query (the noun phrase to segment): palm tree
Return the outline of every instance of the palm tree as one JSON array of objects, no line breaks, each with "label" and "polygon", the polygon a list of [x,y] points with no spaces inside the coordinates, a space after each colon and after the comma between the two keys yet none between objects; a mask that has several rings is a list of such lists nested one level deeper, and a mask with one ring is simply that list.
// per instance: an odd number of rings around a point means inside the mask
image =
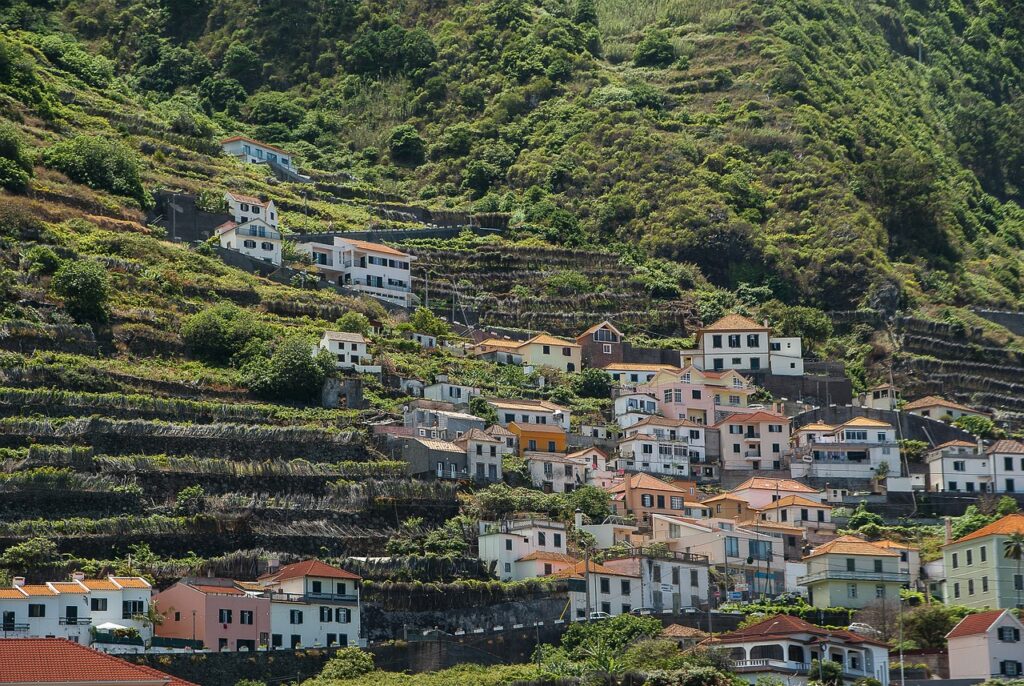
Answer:
[{"label": "palm tree", "polygon": [[[1024,561],[1024,533],[1016,532],[1009,536],[1003,545],[1004,558],[1015,560],[1017,564],[1017,577],[1021,577],[1021,568]],[[1016,604],[1018,608],[1022,607],[1021,602],[1021,585],[1017,585]]]}]

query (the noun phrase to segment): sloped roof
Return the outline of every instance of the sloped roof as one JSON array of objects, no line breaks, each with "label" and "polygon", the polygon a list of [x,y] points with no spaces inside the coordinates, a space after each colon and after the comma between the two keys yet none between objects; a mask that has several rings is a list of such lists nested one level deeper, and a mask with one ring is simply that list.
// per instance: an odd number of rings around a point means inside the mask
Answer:
[{"label": "sloped roof", "polygon": [[729,491],[733,493],[740,490],[748,489],[789,491],[809,493],[818,493],[818,491],[811,487],[792,479],[777,479],[762,477],[751,477],[738,486]]},{"label": "sloped roof", "polygon": [[560,411],[566,411],[566,408],[546,400],[518,399],[520,398],[508,399],[486,397],[486,402],[497,408],[508,409],[515,409],[531,411],[540,411],[540,410],[553,412]]},{"label": "sloped roof", "polygon": [[986,454],[1024,454],[1024,442],[1008,439],[1002,439],[994,443],[986,450]]},{"label": "sloped roof", "polygon": [[218,236],[239,226],[240,225],[232,220],[229,220],[215,227],[214,231]]},{"label": "sloped roof", "polygon": [[874,541],[873,544],[880,547],[890,549],[919,550],[919,547],[909,544],[891,540],[883,539],[884,540]]},{"label": "sloped roof", "polygon": [[577,336],[577,340],[593,333],[603,327],[609,328],[617,334],[621,338],[623,334],[612,324],[609,321],[605,320],[590,327]]},{"label": "sloped roof", "polygon": [[90,590],[82,584],[75,581],[70,581],[68,582],[50,582],[48,585],[54,590],[61,594],[87,594]]},{"label": "sloped roof", "polygon": [[359,580],[361,577],[349,571],[327,564],[315,558],[283,566],[275,573],[263,576],[259,579],[279,582],[292,579],[310,576],[314,577]]},{"label": "sloped roof", "polygon": [[968,615],[963,618],[946,636],[947,639],[952,638],[957,638],[979,634],[987,632],[991,627],[1007,610],[1001,609],[996,609]]},{"label": "sloped roof", "polygon": [[500,436],[511,437],[515,435],[504,427],[498,424],[494,424],[489,427],[486,430],[487,433],[494,436]]},{"label": "sloped roof", "polygon": [[13,684],[67,685],[80,684],[132,684],[160,686],[197,686],[191,683],[149,667],[133,664],[111,655],[97,651],[63,638],[0,638],[0,683]]},{"label": "sloped roof", "polygon": [[848,535],[839,537],[817,547],[808,555],[804,559],[827,554],[860,555],[879,557],[898,557],[898,554],[857,537]]},{"label": "sloped roof", "polygon": [[751,331],[755,330],[759,331],[763,331],[769,328],[745,316],[735,313],[731,313],[721,318],[709,325],[703,327],[698,331]]},{"label": "sloped roof", "polygon": [[198,582],[193,583],[184,583],[189,587],[204,594],[218,594],[240,596],[246,593],[242,590],[234,586],[223,586],[212,584],[205,584]]},{"label": "sloped roof", "polygon": [[822,508],[832,510],[832,506],[827,504],[816,502],[797,495],[788,495],[760,509],[766,511],[790,506],[813,507]]},{"label": "sloped roof", "polygon": [[335,341],[359,343],[366,344],[367,340],[362,334],[350,332],[330,331],[324,331],[323,337],[328,340]]},{"label": "sloped roof", "polygon": [[695,628],[678,624],[672,624],[665,627],[662,631],[660,635],[669,638],[689,638],[702,639],[708,637],[707,633]]},{"label": "sloped roof", "polygon": [[558,435],[564,435],[565,431],[560,425],[550,424],[521,423],[513,422],[509,424],[509,430],[516,434],[516,429],[521,433],[534,433]]},{"label": "sloped roof", "polygon": [[703,503],[708,504],[724,501],[731,501],[745,504],[749,504],[747,500],[727,492],[713,496],[702,501]]},{"label": "sloped roof", "polygon": [[637,427],[650,426],[677,427],[690,427],[704,429],[708,427],[696,423],[686,419],[674,419],[656,416],[650,416],[626,428],[626,432]]},{"label": "sloped roof", "polygon": [[753,531],[756,533],[761,529],[769,529],[797,534],[801,534],[805,531],[801,528],[788,525],[784,523],[762,520],[747,520],[742,522],[738,522],[736,526],[740,528]]},{"label": "sloped roof", "polygon": [[0,599],[23,599],[28,596],[16,587],[11,588],[0,588]]},{"label": "sloped roof", "polygon": [[818,643],[821,639],[838,638],[849,643],[867,643],[875,645],[887,645],[881,642],[871,639],[843,629],[827,629],[817,626],[797,617],[788,615],[778,615],[766,619],[753,625],[709,639],[706,643],[739,643],[755,640],[793,638],[798,634],[808,634],[812,637],[810,642]]},{"label": "sloped roof", "polygon": [[938,396],[927,396],[922,398],[912,401],[904,405],[902,409],[908,411],[936,406],[959,410],[974,413],[983,414],[975,409],[965,405],[944,399]]},{"label": "sloped roof", "polygon": [[421,437],[413,437],[413,440],[424,446],[429,450],[445,452],[450,452],[464,454],[466,449],[454,443],[445,440],[433,439]]},{"label": "sloped roof", "polygon": [[254,196],[250,196],[228,191],[227,194],[236,201],[260,206],[265,207],[269,205],[270,201],[266,201]]},{"label": "sloped roof", "polygon": [[[661,490],[677,492],[683,494],[687,494],[686,490],[652,476],[643,472],[629,475],[628,479],[629,489],[636,489]],[[612,486],[607,489],[609,493],[624,492],[626,488],[626,480]]]},{"label": "sloped roof", "polygon": [[475,427],[464,433],[461,437],[454,441],[455,444],[461,444],[466,443],[471,440],[480,442],[495,443],[501,444],[504,442],[482,430]]},{"label": "sloped roof", "polygon": [[576,451],[565,456],[570,459],[581,458],[588,454],[588,453],[595,452],[599,453],[602,457],[607,458],[608,456],[606,452],[596,447],[588,447]]},{"label": "sloped roof", "polygon": [[560,562],[570,564],[576,564],[579,560],[573,556],[561,553],[544,551],[535,551],[516,560],[517,562],[534,561],[541,561]]},{"label": "sloped roof", "polygon": [[568,340],[555,337],[548,334],[541,333],[524,342],[523,345],[533,344],[550,345],[554,345],[566,347],[581,347],[573,340]]},{"label": "sloped roof", "polygon": [[243,141],[255,144],[264,148],[272,150],[289,155],[293,154],[281,148],[244,136],[239,135],[220,140],[221,145],[236,141]]},{"label": "sloped roof", "polygon": [[122,588],[141,589],[146,589],[153,588],[151,584],[143,578],[139,577],[117,577],[111,576],[110,579]]},{"label": "sloped roof", "polygon": [[1020,513],[1016,513],[1007,515],[992,523],[953,542],[953,544],[976,539],[991,535],[1009,535],[1015,533],[1019,533],[1024,534],[1024,514]]},{"label": "sloped roof", "polygon": [[770,412],[761,410],[751,413],[734,412],[728,415],[712,426],[718,427],[725,424],[737,422],[744,423],[778,422],[788,425],[789,421],[788,417]]},{"label": "sloped roof", "polygon": [[108,579],[86,579],[82,581],[84,585],[91,590],[106,591],[113,591],[118,590],[121,588],[112,581]]},{"label": "sloped roof", "polygon": [[24,593],[30,596],[56,596],[58,593],[46,585],[31,585],[27,584],[20,587]]},{"label": "sloped roof", "polygon": [[666,371],[672,373],[678,373],[682,371],[680,368],[674,365],[658,363],[647,364],[635,363],[614,362],[602,366],[601,369],[606,370],[639,371]]},{"label": "sloped roof", "polygon": [[928,451],[931,452],[942,450],[947,448],[958,447],[976,448],[978,444],[967,441],[961,440],[950,440],[935,446]]},{"label": "sloped roof", "polygon": [[[572,567],[555,572],[552,576],[563,578],[583,578],[587,570],[587,563],[584,561],[579,561]],[[589,564],[589,574],[597,574],[635,578],[638,575],[616,570],[592,561]]]},{"label": "sloped roof", "polygon": [[885,427],[892,428],[892,424],[884,421],[862,416],[858,416],[834,427],[836,430],[846,427]]},{"label": "sloped roof", "polygon": [[403,257],[409,257],[408,254],[383,244],[359,240],[342,236],[338,239],[349,244],[358,249],[362,250]]},{"label": "sloped roof", "polygon": [[833,425],[821,422],[812,422],[812,423],[804,425],[796,429],[795,432],[810,431],[831,431],[837,428]]}]

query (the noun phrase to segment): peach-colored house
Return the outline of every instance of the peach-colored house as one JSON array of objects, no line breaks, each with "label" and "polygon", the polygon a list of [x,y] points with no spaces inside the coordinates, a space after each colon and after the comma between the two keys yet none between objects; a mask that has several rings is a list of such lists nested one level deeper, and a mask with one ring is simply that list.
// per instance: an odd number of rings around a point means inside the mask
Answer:
[{"label": "peach-colored house", "polygon": [[201,640],[207,650],[256,650],[261,644],[269,645],[270,627],[270,599],[260,596],[260,591],[245,591],[238,583],[230,579],[187,577],[153,597],[165,619],[156,629],[156,636]]},{"label": "peach-colored house", "polygon": [[717,421],[718,415],[730,412],[752,412],[756,409],[748,407],[749,396],[756,390],[751,382],[735,370],[715,371],[702,371],[691,365],[682,369],[664,370],[655,375],[645,384],[637,386],[637,391],[653,395],[661,404],[662,413],[666,418],[685,419],[699,424],[710,425]]},{"label": "peach-colored house", "polygon": [[625,474],[621,482],[607,489],[611,497],[611,506],[614,513],[621,516],[633,515],[638,522],[649,522],[651,514],[668,514],[699,519],[710,516],[710,508],[697,501],[697,485],[693,482],[677,481],[670,483],[645,473]]}]

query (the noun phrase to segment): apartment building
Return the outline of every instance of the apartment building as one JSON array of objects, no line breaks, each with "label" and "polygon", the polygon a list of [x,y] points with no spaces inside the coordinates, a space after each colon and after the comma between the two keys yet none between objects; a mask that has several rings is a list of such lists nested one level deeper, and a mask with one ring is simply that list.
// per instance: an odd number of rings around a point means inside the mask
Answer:
[{"label": "apartment building", "polygon": [[[639,471],[685,479],[700,477],[700,465],[707,462],[706,455],[705,427],[687,420],[677,420],[651,416],[626,428],[618,442],[618,467],[628,472]],[[691,463],[698,466],[696,475],[691,470]]]},{"label": "apartment building", "polygon": [[333,235],[333,242],[303,241],[298,244],[299,249],[310,255],[314,265],[323,278],[333,284],[348,288],[400,307],[409,308],[415,304],[415,297],[412,292],[411,264],[416,257],[385,245]]},{"label": "apartment building", "polygon": [[516,580],[537,577],[538,563],[543,576],[551,574],[569,565],[568,558],[568,538],[565,524],[559,521],[527,514],[519,514],[498,522],[480,522],[478,541],[479,559],[489,565],[494,565],[495,574],[503,581]]},{"label": "apartment building", "polygon": [[823,543],[835,536],[836,526],[831,517],[832,506],[824,503],[820,503],[801,496],[791,495],[781,498],[760,510],[760,518],[766,521],[794,526],[804,531],[806,539],[812,544]]},{"label": "apartment building", "polygon": [[890,475],[899,476],[901,472],[900,456],[895,427],[886,422],[866,417],[856,417],[848,421],[834,426],[823,423],[812,423],[799,428],[794,433],[794,447],[791,453],[791,470],[794,477],[872,479],[884,463]]},{"label": "apartment building", "polygon": [[713,426],[719,431],[722,469],[736,471],[778,470],[783,468],[785,453],[788,449],[790,436],[790,426],[788,417],[771,412],[759,411],[752,413],[740,413],[730,414]]},{"label": "apartment building", "polygon": [[962,605],[977,609],[1000,608],[1013,608],[1024,605],[1024,574],[1019,563],[1005,556],[1005,544],[1012,534],[1024,534],[1024,514],[1016,513],[1004,517],[974,532],[942,546],[946,581],[945,603],[953,605]]},{"label": "apartment building", "polygon": [[282,567],[259,578],[255,584],[270,604],[270,648],[292,647],[335,646],[343,647],[364,645],[361,636],[360,587],[361,577],[348,571],[314,559],[310,559]]},{"label": "apartment building", "polygon": [[769,326],[759,324],[744,316],[737,314],[729,314],[713,323],[695,331],[698,348],[681,351],[682,366],[692,365],[702,370],[721,371],[728,369],[755,372],[769,372],[776,375],[801,376],[804,372],[801,339],[789,337],[771,337]]},{"label": "apartment building", "polygon": [[806,587],[810,604],[821,608],[834,607],[863,608],[879,601],[899,603],[899,590],[910,583],[910,575],[899,568],[899,555],[891,550],[852,536],[841,536],[814,549],[804,560],[807,565],[807,574],[797,579],[798,584]]},{"label": "apartment building", "polygon": [[667,417],[685,419],[701,424],[711,425],[728,414],[755,411],[760,408],[750,407],[749,399],[756,389],[748,379],[735,370],[716,371],[704,371],[690,364],[681,370],[661,372],[636,388],[637,392],[648,393],[660,401],[662,415]]}]

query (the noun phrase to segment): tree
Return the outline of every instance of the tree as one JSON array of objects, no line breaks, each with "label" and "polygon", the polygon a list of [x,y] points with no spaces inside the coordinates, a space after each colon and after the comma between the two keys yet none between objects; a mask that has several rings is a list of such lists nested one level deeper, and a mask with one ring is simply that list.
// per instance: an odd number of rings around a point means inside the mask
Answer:
[{"label": "tree", "polygon": [[955,541],[986,526],[995,520],[995,517],[989,516],[984,514],[974,505],[970,505],[965,510],[962,516],[954,518],[952,524],[952,533]]},{"label": "tree", "polygon": [[620,652],[639,639],[657,637],[663,628],[659,619],[650,617],[640,617],[627,614],[596,622],[577,622],[572,624],[563,635],[561,643],[570,656],[578,659],[589,646],[600,640],[610,650]]},{"label": "tree", "polygon": [[235,41],[230,44],[223,57],[222,70],[225,75],[239,83],[248,91],[253,90],[258,84],[262,66],[258,55],[247,45],[239,41]]},{"label": "tree", "polygon": [[52,541],[43,537],[35,537],[13,545],[6,549],[0,557],[0,566],[13,570],[24,571],[30,569],[46,567],[56,562],[58,555],[57,545]]},{"label": "tree", "polygon": [[230,303],[223,303],[206,309],[191,316],[185,320],[181,330],[183,339],[190,354],[197,358],[216,365],[225,365],[238,356],[252,339],[266,340],[271,337],[270,327],[259,319],[251,312]]},{"label": "tree", "polygon": [[870,524],[875,524],[880,526],[885,523],[881,516],[866,509],[866,503],[862,500],[856,509],[852,512],[848,522],[848,528],[853,529],[859,529],[864,526]]},{"label": "tree", "polygon": [[489,426],[498,422],[498,418],[497,413],[493,406],[488,403],[485,399],[479,396],[473,396],[469,402],[469,413],[482,419]]},{"label": "tree", "polygon": [[672,63],[677,56],[666,32],[655,29],[649,29],[645,34],[634,50],[633,59],[637,66],[663,67]]},{"label": "tree", "polygon": [[825,660],[813,659],[808,672],[809,683],[821,684],[825,686],[842,686],[842,675],[843,669],[841,663],[831,660]]},{"label": "tree", "polygon": [[257,357],[246,363],[242,370],[243,381],[255,394],[269,399],[303,401],[309,401],[317,397],[327,376],[333,371],[333,360],[327,351],[314,352],[312,342],[300,335],[293,335],[280,342],[269,358]]},{"label": "tree", "polygon": [[960,606],[951,606],[940,603],[932,603],[919,606],[905,613],[903,621],[903,631],[904,639],[911,641],[920,649],[928,649],[941,650],[946,647],[946,635],[968,612],[967,608]]},{"label": "tree", "polygon": [[564,495],[567,502],[567,508],[570,512],[574,512],[578,509],[593,522],[601,522],[611,514],[610,501],[608,492],[600,488],[590,485],[584,485]]},{"label": "tree", "polygon": [[953,425],[965,430],[975,436],[981,438],[990,438],[994,437],[996,427],[993,421],[989,417],[970,415],[965,415],[954,420]]},{"label": "tree", "polygon": [[[1024,563],[1024,533],[1014,532],[1004,541],[1003,548],[1004,557],[1016,561],[1016,569],[1017,578],[1021,576],[1022,563]],[[1015,583],[1016,591],[1016,606],[1021,608],[1021,585]]]},{"label": "tree", "polygon": [[109,287],[107,274],[99,264],[87,261],[68,261],[56,272],[51,283],[51,290],[63,299],[65,309],[77,322],[105,323],[109,316]]},{"label": "tree", "polygon": [[612,387],[612,380],[610,375],[601,369],[589,367],[571,376],[571,383],[574,393],[581,397],[605,399],[611,397]]},{"label": "tree", "polygon": [[573,17],[573,22],[579,25],[583,24],[594,26],[598,26],[598,17],[596,7],[594,0],[577,0],[574,10]]},{"label": "tree", "polygon": [[423,162],[425,155],[425,142],[414,127],[406,124],[393,127],[387,137],[386,142],[391,158],[398,163],[416,166]]},{"label": "tree", "polygon": [[354,647],[347,647],[338,650],[326,664],[320,674],[315,681],[324,680],[337,680],[350,679],[370,673],[374,670],[374,655]]},{"label": "tree", "polygon": [[339,317],[335,324],[338,330],[342,332],[357,333],[367,337],[371,333],[371,325],[369,319],[362,313],[355,311],[348,311]]},{"label": "tree", "polygon": [[417,308],[409,318],[409,323],[414,332],[434,336],[438,338],[443,338],[451,335],[451,328],[447,322],[423,306]]},{"label": "tree", "polygon": [[142,186],[139,161],[134,151],[118,140],[110,137],[81,135],[54,144],[43,153],[44,164],[63,173],[73,180],[95,189],[105,190],[115,194],[135,199],[142,206],[149,206],[151,199]]}]

